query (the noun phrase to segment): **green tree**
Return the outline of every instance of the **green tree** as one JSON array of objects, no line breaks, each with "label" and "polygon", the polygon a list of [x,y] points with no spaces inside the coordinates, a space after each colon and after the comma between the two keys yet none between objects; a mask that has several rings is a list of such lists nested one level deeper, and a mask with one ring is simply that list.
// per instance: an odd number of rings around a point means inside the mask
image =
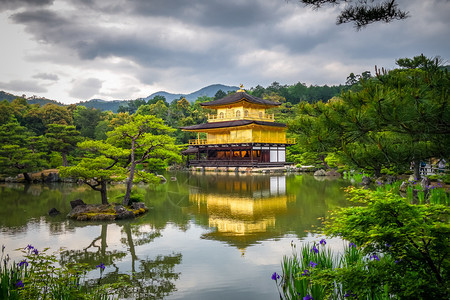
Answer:
[{"label": "green tree", "polygon": [[[450,210],[446,205],[417,205],[409,204],[401,197],[391,192],[376,192],[368,190],[351,188],[349,192],[352,200],[360,205],[339,209],[326,223],[325,233],[331,236],[338,236],[354,243],[363,249],[363,253],[368,256],[382,253],[386,258],[392,258],[395,263],[389,264],[383,260],[377,261],[370,265],[380,277],[367,275],[369,280],[388,284],[390,294],[398,295],[400,299],[412,298],[417,299],[448,299],[449,294],[448,289],[450,276],[449,241],[450,227],[448,222]],[[341,277],[353,278],[353,292],[357,293],[366,287],[360,285],[360,279],[355,277],[357,269],[348,268],[342,272]]]},{"label": "green tree", "polygon": [[73,124],[73,120],[72,113],[65,107],[50,103],[48,103],[41,107],[42,114],[42,118],[44,125],[52,124],[71,125]]},{"label": "green tree", "polygon": [[102,204],[108,204],[107,191],[107,184],[114,181],[120,181],[126,178],[127,171],[124,167],[120,166],[119,162],[123,161],[130,155],[130,151],[116,147],[103,141],[85,141],[78,144],[78,148],[85,150],[86,154],[76,166],[64,167],[60,167],[60,175],[63,177],[72,177],[80,179],[94,190],[100,192]]},{"label": "green tree", "polygon": [[[116,127],[113,131],[109,132],[107,142],[130,152],[129,158],[125,166],[128,170],[127,189],[123,202],[124,206],[129,204],[133,182],[144,180],[154,182],[156,178],[154,174],[137,170],[137,165],[148,162],[153,159],[162,160],[166,162],[181,160],[178,148],[174,144],[175,139],[166,135],[175,130],[163,124],[163,120],[152,115],[148,116],[136,114],[133,118],[132,122]],[[151,168],[147,171],[153,171],[150,166],[146,166]]]},{"label": "green tree", "polygon": [[226,96],[228,95],[223,91],[224,90],[219,89],[214,96],[214,100],[217,100],[225,97]]},{"label": "green tree", "polygon": [[47,132],[45,135],[49,150],[54,151],[60,152],[63,162],[62,166],[66,167],[68,166],[67,155],[71,150],[75,149],[77,143],[82,140],[79,131],[77,131],[74,125],[69,125],[49,124],[48,127]]},{"label": "green tree", "polygon": [[83,137],[87,137],[93,139],[95,138],[95,131],[98,124],[102,119],[103,114],[100,110],[93,108],[87,108],[83,106],[77,106],[73,113],[74,117],[74,124],[80,132]]},{"label": "green tree", "polygon": [[350,90],[342,93],[341,97],[327,103],[320,102],[313,105],[300,105],[297,117],[290,123],[290,130],[297,134],[305,147],[311,152],[341,152],[351,164],[374,171],[375,175],[379,175],[382,167],[393,167],[401,169],[409,167],[411,161],[415,162],[415,176],[420,179],[419,168],[420,161],[434,157],[449,157],[449,133],[450,113],[448,105],[448,91],[450,84],[448,72],[433,68],[425,70],[419,69],[398,69],[387,72],[377,71],[376,77],[361,78],[355,91]]},{"label": "green tree", "polygon": [[42,157],[44,153],[41,150],[42,143],[40,139],[36,138],[26,127],[20,125],[18,121],[14,118],[9,122],[0,126],[0,169],[2,174],[7,175],[16,175],[22,173],[26,182],[31,182],[31,178],[28,173],[39,170],[47,165]]}]

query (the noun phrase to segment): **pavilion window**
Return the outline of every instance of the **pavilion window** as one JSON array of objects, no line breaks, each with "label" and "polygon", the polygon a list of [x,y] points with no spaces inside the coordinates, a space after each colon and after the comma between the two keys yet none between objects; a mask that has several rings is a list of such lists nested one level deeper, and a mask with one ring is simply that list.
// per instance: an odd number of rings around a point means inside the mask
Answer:
[{"label": "pavilion window", "polygon": [[225,118],[224,117],[224,113],[222,112],[220,112],[219,117],[221,119]]},{"label": "pavilion window", "polygon": [[241,117],[241,113],[238,109],[236,112],[236,118],[240,118]]}]

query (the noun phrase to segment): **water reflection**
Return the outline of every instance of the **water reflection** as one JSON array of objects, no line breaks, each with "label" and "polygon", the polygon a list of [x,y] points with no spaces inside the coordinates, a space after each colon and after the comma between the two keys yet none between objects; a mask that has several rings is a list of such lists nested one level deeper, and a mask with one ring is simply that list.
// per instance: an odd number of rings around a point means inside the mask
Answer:
[{"label": "water reflection", "polygon": [[[64,248],[60,256],[60,263],[82,262],[94,266],[104,262],[106,268],[101,281],[114,283],[118,276],[124,276],[131,287],[124,291],[123,298],[176,299],[206,299],[219,295],[235,299],[269,299],[276,297],[276,291],[271,284],[270,275],[279,268],[279,263],[282,256],[290,253],[290,239],[304,239],[312,226],[318,226],[321,218],[334,208],[347,205],[341,188],[347,184],[341,181],[316,181],[313,176],[291,175],[256,175],[217,173],[179,173],[166,175],[177,179],[155,187],[137,185],[135,191],[144,195],[144,200],[150,209],[147,214],[135,220],[110,223],[68,221],[65,217],[70,210],[70,201],[80,198],[89,203],[100,203],[100,194],[84,186],[66,184],[42,185],[0,184],[0,240],[6,245],[8,250],[32,244],[40,248],[49,247],[53,250]],[[109,202],[115,202],[118,196],[124,192],[124,186],[119,185],[108,188]],[[49,217],[46,212],[53,207],[61,211],[61,216]],[[98,269],[90,275],[93,285],[99,274]]]},{"label": "water reflection", "polygon": [[[208,226],[217,229],[212,232],[204,234],[202,238],[224,241],[244,251],[246,247],[256,242],[274,236],[270,229],[275,228],[277,216],[286,215],[288,202],[295,202],[295,196],[286,194],[286,176],[242,175],[238,176],[218,173],[207,176],[206,184],[197,183],[190,189],[189,200],[193,205],[190,210],[192,214],[205,216],[208,220]],[[201,181],[203,178],[193,176],[192,181]]]}]

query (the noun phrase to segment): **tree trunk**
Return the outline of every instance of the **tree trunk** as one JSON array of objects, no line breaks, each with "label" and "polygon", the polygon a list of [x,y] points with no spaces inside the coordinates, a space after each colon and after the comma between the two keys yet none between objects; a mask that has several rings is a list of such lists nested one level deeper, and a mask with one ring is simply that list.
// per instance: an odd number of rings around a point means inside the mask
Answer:
[{"label": "tree trunk", "polygon": [[135,169],[135,165],[134,158],[133,160],[130,167],[130,174],[128,178],[128,181],[126,186],[127,188],[126,192],[122,205],[126,206],[129,205],[130,200],[131,196],[131,191],[133,183]]},{"label": "tree trunk", "polygon": [[420,160],[414,160],[414,177],[418,180],[422,179],[421,178],[420,169]]},{"label": "tree trunk", "polygon": [[67,156],[66,152],[61,152],[63,163],[62,161],[62,166],[67,167],[68,165]]},{"label": "tree trunk", "polygon": [[31,183],[32,181],[31,177],[30,176],[27,172],[23,172],[23,174],[24,178],[27,183]]},{"label": "tree trunk", "polygon": [[326,156],[327,155],[320,155],[320,159],[322,160],[324,167],[325,170],[330,169],[329,165],[327,164],[325,160]]},{"label": "tree trunk", "polygon": [[378,168],[374,168],[374,176],[377,178],[381,176],[381,167],[376,167]]},{"label": "tree trunk", "polygon": [[131,193],[131,191],[133,183],[135,168],[136,165],[135,160],[135,152],[134,154],[135,148],[135,141],[133,138],[131,148],[131,154],[130,159],[131,157],[130,168],[130,173],[128,178],[127,187],[126,193],[124,198],[123,201],[122,205],[126,206],[129,205]]},{"label": "tree trunk", "polygon": [[102,204],[109,204],[107,198],[107,190],[106,181],[102,180],[101,182],[101,186],[100,190],[101,196]]}]

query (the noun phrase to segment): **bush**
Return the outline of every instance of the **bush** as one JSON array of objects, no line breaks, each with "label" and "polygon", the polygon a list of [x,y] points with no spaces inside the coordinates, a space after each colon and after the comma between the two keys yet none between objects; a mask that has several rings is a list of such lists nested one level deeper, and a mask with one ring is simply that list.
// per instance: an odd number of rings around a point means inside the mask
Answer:
[{"label": "bush", "polygon": [[[288,299],[310,296],[317,300],[325,298],[336,299],[348,298],[369,299],[448,299],[450,282],[449,239],[450,228],[449,223],[449,207],[441,204],[415,205],[411,204],[401,197],[389,191],[373,191],[351,187],[347,190],[352,200],[359,205],[336,210],[325,223],[324,232],[330,236],[336,236],[359,245],[357,252],[349,246],[343,255],[336,257],[326,253],[320,256],[321,250],[314,245],[312,249],[302,250],[300,257],[296,255],[292,258],[285,258],[283,262],[283,279],[279,282],[282,289],[280,295]],[[306,262],[313,259],[317,268],[307,268]],[[322,263],[323,260],[332,261],[332,265]],[[304,270],[308,270],[305,277]]]}]

